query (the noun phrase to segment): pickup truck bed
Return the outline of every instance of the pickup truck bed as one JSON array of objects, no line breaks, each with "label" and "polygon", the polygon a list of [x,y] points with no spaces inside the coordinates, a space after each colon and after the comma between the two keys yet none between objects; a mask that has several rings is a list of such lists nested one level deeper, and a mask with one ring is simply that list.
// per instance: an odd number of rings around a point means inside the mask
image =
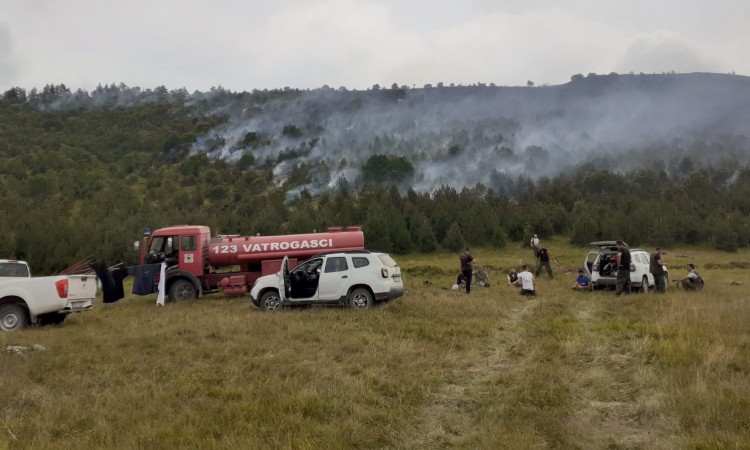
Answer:
[{"label": "pickup truck bed", "polygon": [[27,278],[0,278],[0,331],[14,331],[22,328],[30,323],[61,323],[68,314],[92,309],[97,287],[96,277],[92,275],[64,275],[58,276]]}]

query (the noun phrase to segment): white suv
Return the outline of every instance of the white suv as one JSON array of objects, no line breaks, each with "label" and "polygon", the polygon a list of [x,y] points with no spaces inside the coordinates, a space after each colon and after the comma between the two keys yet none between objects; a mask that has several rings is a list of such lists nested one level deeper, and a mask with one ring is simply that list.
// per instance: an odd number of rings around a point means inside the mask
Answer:
[{"label": "white suv", "polygon": [[[597,241],[590,244],[596,246],[599,250],[589,252],[584,259],[584,267],[590,275],[594,289],[616,286],[617,270],[616,258],[617,252],[616,241]],[[650,271],[650,253],[638,248],[630,249],[631,259],[630,271],[631,285],[643,292],[647,292],[650,288],[654,287],[654,279]],[[664,265],[665,279],[668,279],[668,268]]]},{"label": "white suv", "polygon": [[317,255],[289,270],[289,258],[284,258],[280,273],[257,278],[250,292],[253,303],[263,310],[276,310],[285,306],[324,303],[333,303],[346,304],[353,308],[365,308],[374,306],[376,302],[398,298],[403,295],[404,291],[400,267],[388,254],[368,251],[345,251]]}]

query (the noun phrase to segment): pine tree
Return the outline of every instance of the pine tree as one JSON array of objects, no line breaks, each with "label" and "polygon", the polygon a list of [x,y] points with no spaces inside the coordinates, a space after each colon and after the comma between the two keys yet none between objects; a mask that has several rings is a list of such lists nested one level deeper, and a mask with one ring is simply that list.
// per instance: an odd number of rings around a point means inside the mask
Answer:
[{"label": "pine tree", "polygon": [[458,223],[454,221],[447,230],[446,235],[442,243],[444,248],[450,251],[457,252],[461,250],[465,247],[466,243]]},{"label": "pine tree", "polygon": [[438,243],[434,232],[426,219],[422,219],[416,227],[415,233],[415,242],[417,249],[421,252],[432,252],[436,250]]}]

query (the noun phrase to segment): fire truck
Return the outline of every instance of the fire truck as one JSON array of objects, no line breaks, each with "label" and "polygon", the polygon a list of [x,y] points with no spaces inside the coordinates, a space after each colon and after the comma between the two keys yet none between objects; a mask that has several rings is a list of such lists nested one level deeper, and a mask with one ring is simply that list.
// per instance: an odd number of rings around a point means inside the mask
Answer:
[{"label": "fire truck", "polygon": [[291,268],[301,261],[320,253],[334,251],[364,250],[364,237],[361,226],[330,227],[324,232],[288,235],[260,236],[219,235],[212,237],[208,226],[181,225],[156,230],[152,234],[147,230],[138,246],[141,251],[141,264],[166,263],[165,291],[171,301],[181,301],[194,299],[211,292],[222,292],[228,295],[241,295],[246,294],[257,278],[278,272],[284,257],[288,258]]}]

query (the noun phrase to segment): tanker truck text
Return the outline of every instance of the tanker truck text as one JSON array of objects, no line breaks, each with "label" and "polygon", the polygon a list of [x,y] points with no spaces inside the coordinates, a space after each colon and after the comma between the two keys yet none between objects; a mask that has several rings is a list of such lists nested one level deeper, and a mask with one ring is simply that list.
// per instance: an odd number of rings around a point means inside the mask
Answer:
[{"label": "tanker truck text", "polygon": [[244,253],[275,251],[305,249],[330,248],[334,248],[333,239],[320,239],[318,240],[306,240],[298,241],[245,244],[240,246],[236,245],[217,245],[213,246],[212,250],[214,254],[230,254],[237,253],[240,247]]}]

